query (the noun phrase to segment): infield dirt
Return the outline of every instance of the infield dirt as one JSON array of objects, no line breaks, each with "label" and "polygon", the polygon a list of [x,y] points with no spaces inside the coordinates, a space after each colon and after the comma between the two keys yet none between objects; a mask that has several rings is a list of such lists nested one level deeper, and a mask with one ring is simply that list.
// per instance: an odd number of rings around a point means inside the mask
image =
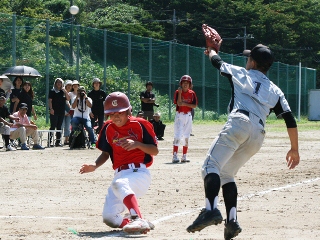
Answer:
[{"label": "infield dirt", "polygon": [[[207,227],[200,232],[188,233],[185,229],[194,221],[204,204],[203,182],[201,178],[200,169],[210,144],[221,129],[222,124],[204,125],[194,123],[193,130],[194,135],[190,139],[188,156],[192,162],[184,164],[172,164],[173,125],[168,123],[163,141],[159,141],[159,153],[150,169],[153,178],[148,194],[138,200],[143,216],[155,224],[155,229],[144,235],[128,235],[119,230],[111,229],[102,222],[101,214],[105,195],[113,177],[113,172],[110,160],[93,173],[82,175],[78,173],[82,163],[93,163],[100,152],[99,150],[70,150],[66,147],[60,148],[49,148],[42,151],[31,151],[0,152],[1,175],[0,182],[0,240],[80,239],[189,239],[223,239],[223,224]],[[279,126],[267,126],[265,143],[262,148],[239,172],[236,179],[239,193],[238,210],[238,219],[243,230],[236,239],[257,239],[261,240],[280,239],[292,239],[301,240],[320,239],[320,220],[319,205],[320,189],[319,142],[320,130],[299,131],[301,163],[293,170],[287,170],[285,158],[290,146],[284,123],[278,122],[284,129],[279,132]],[[220,196],[219,207],[225,219],[225,210],[222,196]]]}]

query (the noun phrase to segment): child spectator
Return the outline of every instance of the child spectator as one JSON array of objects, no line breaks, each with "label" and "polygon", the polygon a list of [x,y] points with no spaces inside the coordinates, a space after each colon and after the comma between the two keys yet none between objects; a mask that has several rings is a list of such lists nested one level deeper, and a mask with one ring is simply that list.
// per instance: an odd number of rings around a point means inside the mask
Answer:
[{"label": "child spectator", "polygon": [[158,112],[153,115],[153,119],[150,120],[150,121],[152,124],[154,128],[154,131],[159,141],[160,140],[164,140],[163,138],[165,129],[166,127],[166,125],[162,123],[162,121],[160,119],[161,115]]}]

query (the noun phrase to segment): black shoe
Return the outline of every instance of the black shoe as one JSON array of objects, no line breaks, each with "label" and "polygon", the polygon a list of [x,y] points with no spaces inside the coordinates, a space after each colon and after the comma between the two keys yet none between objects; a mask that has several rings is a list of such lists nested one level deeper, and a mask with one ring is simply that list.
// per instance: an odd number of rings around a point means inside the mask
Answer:
[{"label": "black shoe", "polygon": [[242,230],[237,220],[233,219],[226,223],[225,222],[224,235],[225,240],[230,240],[238,235]]},{"label": "black shoe", "polygon": [[160,140],[160,141],[165,139],[161,138],[163,137],[159,137],[158,140]]},{"label": "black shoe", "polygon": [[55,147],[62,147],[63,146],[60,142],[56,142],[55,145]]},{"label": "black shoe", "polygon": [[187,228],[187,231],[190,232],[200,231],[204,228],[211,225],[216,225],[221,223],[223,219],[221,214],[219,210],[216,208],[212,210],[208,210],[204,208],[203,208],[200,213],[196,220]]}]

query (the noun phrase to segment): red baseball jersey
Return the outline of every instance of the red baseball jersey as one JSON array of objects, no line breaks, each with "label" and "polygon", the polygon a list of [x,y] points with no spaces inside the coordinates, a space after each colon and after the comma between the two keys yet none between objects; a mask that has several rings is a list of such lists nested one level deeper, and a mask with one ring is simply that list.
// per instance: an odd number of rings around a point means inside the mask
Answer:
[{"label": "red baseball jersey", "polygon": [[[188,90],[187,92],[182,91],[181,96],[182,101],[186,103],[193,104],[199,105],[198,104],[198,100],[196,94],[193,90],[189,89]],[[191,111],[192,109],[192,108],[185,106],[179,106],[177,105],[176,107],[176,111],[180,112],[184,112],[186,113]],[[178,99],[178,90],[176,90],[174,94],[174,104],[178,104],[177,103]]]},{"label": "red baseball jersey", "polygon": [[152,144],[157,145],[157,139],[153,129],[153,125],[145,119],[133,117],[131,116],[125,125],[121,127],[117,127],[111,120],[108,120],[101,129],[97,143],[97,148],[102,151],[109,153],[111,160],[113,164],[113,169],[116,169],[121,166],[125,164],[136,163],[144,163],[148,168],[153,162],[153,156],[145,153],[139,149],[128,151],[122,148],[119,143],[125,139],[129,139],[147,144]]}]

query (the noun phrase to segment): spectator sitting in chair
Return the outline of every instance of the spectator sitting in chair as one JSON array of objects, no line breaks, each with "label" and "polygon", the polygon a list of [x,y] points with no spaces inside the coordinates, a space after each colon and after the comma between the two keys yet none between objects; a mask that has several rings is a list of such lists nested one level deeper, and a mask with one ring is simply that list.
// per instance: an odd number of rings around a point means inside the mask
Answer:
[{"label": "spectator sitting in chair", "polygon": [[92,99],[88,97],[87,97],[85,88],[81,85],[78,90],[78,92],[77,96],[72,104],[72,108],[74,109],[74,114],[72,119],[71,120],[72,129],[75,130],[79,127],[79,124],[82,124],[86,129],[89,135],[89,139],[91,144],[91,149],[93,149],[97,147],[95,145],[96,141],[91,123],[90,117],[89,115],[91,111],[92,103]]},{"label": "spectator sitting in chair", "polygon": [[16,118],[11,115],[10,114],[8,109],[5,105],[6,100],[6,96],[5,94],[1,92],[0,95],[0,135],[1,133],[3,137],[5,142],[5,146],[7,151],[14,151],[17,149],[10,145],[10,128],[13,124],[5,120],[7,118],[8,118],[13,121],[14,120],[19,120],[19,118]]},{"label": "spectator sitting in chair", "polygon": [[161,116],[160,113],[157,113],[153,114],[153,119],[150,120],[150,121],[152,124],[154,128],[154,131],[159,141],[160,140],[165,140],[163,139],[164,133],[164,132],[166,125],[162,123],[162,121],[160,119]]},{"label": "spectator sitting in chair", "polygon": [[21,103],[19,107],[19,111],[11,115],[16,119],[11,127],[10,131],[10,137],[11,139],[15,139],[20,138],[21,144],[21,150],[29,150],[29,148],[26,144],[26,138],[29,136],[33,137],[32,138],[34,143],[33,148],[35,150],[41,150],[45,148],[38,144],[39,140],[39,136],[38,134],[37,127],[35,124],[31,124],[29,119],[27,115],[28,105],[25,103]]}]

